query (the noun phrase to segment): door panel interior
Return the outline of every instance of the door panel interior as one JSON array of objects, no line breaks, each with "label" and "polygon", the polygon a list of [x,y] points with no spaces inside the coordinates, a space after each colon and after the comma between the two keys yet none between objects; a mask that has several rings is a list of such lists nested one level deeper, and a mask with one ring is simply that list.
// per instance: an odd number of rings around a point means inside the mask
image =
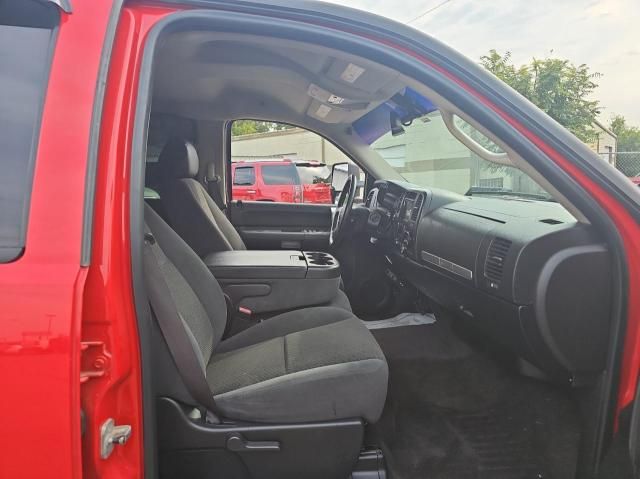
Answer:
[{"label": "door panel interior", "polygon": [[640,478],[640,384],[639,382],[633,404],[632,410],[629,439],[629,448],[630,460],[634,478],[636,479]]},{"label": "door panel interior", "polygon": [[327,250],[331,217],[331,205],[325,204],[283,203],[269,202],[232,201],[229,205],[229,214],[231,222],[236,228],[249,249],[282,249]]}]

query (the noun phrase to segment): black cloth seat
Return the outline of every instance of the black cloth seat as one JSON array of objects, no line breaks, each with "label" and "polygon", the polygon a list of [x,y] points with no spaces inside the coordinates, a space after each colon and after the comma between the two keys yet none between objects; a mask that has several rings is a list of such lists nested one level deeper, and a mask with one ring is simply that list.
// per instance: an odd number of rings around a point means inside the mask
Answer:
[{"label": "black cloth seat", "polygon": [[172,138],[164,146],[159,157],[160,195],[169,221],[174,229],[201,258],[212,252],[247,249],[244,242],[234,227],[200,182],[196,179],[199,169],[199,159],[195,147],[190,143],[179,138]]},{"label": "black cloth seat", "polygon": [[221,288],[207,267],[179,236],[149,207],[145,205],[145,221],[149,239],[145,246],[155,264],[152,269],[145,263],[145,275],[159,274],[162,278],[147,278],[148,290],[160,280],[167,286],[171,307],[163,311],[155,311],[155,316],[173,314],[172,320],[181,323],[184,334],[201,369],[197,371],[181,371],[177,360],[176,365],[185,383],[195,373],[204,375],[214,401],[217,413],[229,418],[257,422],[275,423],[323,421],[351,418],[360,418],[373,423],[379,418],[386,398],[388,375],[387,363],[377,342],[359,319],[343,308],[317,307],[292,311],[272,318],[221,342],[226,322],[226,307]]},{"label": "black cloth seat", "polygon": [[[196,149],[190,142],[177,138],[172,138],[164,146],[159,157],[160,193],[164,210],[172,227],[201,258],[212,252],[247,249],[240,235],[224,213],[218,206],[201,183],[196,179],[199,169],[199,159]],[[351,312],[351,305],[345,293],[339,289],[335,298],[325,305],[340,307]]]}]

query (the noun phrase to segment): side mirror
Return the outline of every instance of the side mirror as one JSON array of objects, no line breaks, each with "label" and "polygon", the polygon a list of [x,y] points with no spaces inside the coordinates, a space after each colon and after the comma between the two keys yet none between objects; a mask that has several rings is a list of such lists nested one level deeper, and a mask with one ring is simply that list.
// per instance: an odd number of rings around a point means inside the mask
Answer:
[{"label": "side mirror", "polygon": [[332,164],[331,185],[332,202],[333,200],[334,204],[337,198],[344,188],[346,182],[350,174],[354,174],[358,180],[360,177],[360,168],[356,165],[350,162],[343,162],[339,163]]}]

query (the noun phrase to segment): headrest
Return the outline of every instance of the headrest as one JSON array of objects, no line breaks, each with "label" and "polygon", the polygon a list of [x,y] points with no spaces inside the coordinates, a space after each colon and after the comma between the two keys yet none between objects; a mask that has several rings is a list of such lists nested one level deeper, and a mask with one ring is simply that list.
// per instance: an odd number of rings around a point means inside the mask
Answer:
[{"label": "headrest", "polygon": [[199,159],[195,148],[191,143],[180,138],[175,137],[167,141],[160,154],[159,159],[159,167],[165,179],[171,179],[194,178],[197,176],[199,168]]}]

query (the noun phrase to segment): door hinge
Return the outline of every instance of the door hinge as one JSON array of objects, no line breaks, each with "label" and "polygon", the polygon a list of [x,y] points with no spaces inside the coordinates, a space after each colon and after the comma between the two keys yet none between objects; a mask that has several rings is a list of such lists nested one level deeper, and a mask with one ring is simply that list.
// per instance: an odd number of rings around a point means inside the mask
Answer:
[{"label": "door hinge", "polygon": [[132,427],[129,425],[124,425],[116,426],[114,421],[111,417],[102,424],[100,431],[100,455],[102,459],[107,459],[111,454],[116,444],[117,445],[124,445],[132,434]]},{"label": "door hinge", "polygon": [[111,361],[111,354],[107,349],[103,341],[83,341],[81,344],[81,359],[80,382],[82,384],[94,378],[98,378],[104,376],[109,369]]}]

